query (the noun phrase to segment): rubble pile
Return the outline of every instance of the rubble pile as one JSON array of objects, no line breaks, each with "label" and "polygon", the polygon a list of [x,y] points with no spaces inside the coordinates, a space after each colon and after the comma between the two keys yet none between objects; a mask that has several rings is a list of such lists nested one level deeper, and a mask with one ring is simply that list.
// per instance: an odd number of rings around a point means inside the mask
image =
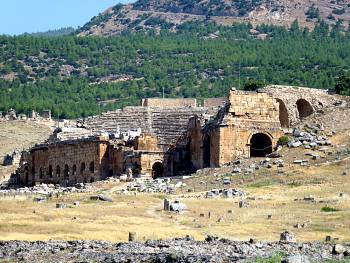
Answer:
[{"label": "rubble pile", "polygon": [[224,198],[228,198],[241,197],[246,195],[247,194],[243,191],[239,189],[213,189],[211,190],[206,192],[203,197],[208,198],[217,198],[219,197]]},{"label": "rubble pile", "polygon": [[310,132],[302,131],[296,128],[293,131],[293,137],[288,144],[288,147],[293,148],[297,148],[302,146],[306,149],[319,149],[319,147],[326,146],[330,146],[332,145],[328,137],[328,136],[319,135],[315,132]]},{"label": "rubble pile", "polygon": [[180,181],[176,183],[172,182],[169,178],[164,178],[166,179],[157,179],[153,180],[149,179],[135,179],[131,182],[130,182],[126,188],[121,190],[122,193],[134,192],[149,193],[158,193],[175,194],[177,188],[185,187],[187,185],[185,184]]},{"label": "rubble pile", "polygon": [[58,185],[48,184],[42,184],[31,187],[25,187],[14,189],[0,189],[0,196],[25,195],[37,194],[46,195],[53,195],[63,193],[83,193],[92,192],[94,189],[93,185],[89,184],[87,184],[79,183],[72,187],[63,187]]}]

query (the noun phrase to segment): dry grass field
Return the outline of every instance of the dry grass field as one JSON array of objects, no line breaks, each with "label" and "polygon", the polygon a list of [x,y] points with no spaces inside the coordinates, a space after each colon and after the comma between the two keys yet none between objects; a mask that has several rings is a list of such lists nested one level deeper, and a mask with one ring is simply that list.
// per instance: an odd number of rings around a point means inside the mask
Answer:
[{"label": "dry grass field", "polygon": [[48,138],[51,132],[50,128],[46,125],[34,122],[26,121],[0,121],[0,157],[17,149],[19,150],[26,149],[32,145],[43,141]]},{"label": "dry grass field", "polygon": [[0,121],[0,181],[8,176],[16,170],[16,167],[12,166],[2,166],[3,157],[7,154],[11,153],[16,150],[20,150],[27,149],[36,143],[44,142],[48,138],[51,133],[50,127],[46,124],[29,121]]},{"label": "dry grass field", "polygon": [[[31,197],[0,198],[0,240],[47,240],[51,239],[66,240],[86,239],[91,240],[127,241],[129,231],[136,231],[140,240],[166,238],[184,236],[188,234],[200,240],[210,234],[237,240],[246,240],[252,237],[262,240],[278,240],[280,233],[284,230],[290,230],[294,232],[298,240],[303,241],[323,240],[328,235],[343,241],[350,241],[350,160],[345,160],[337,163],[315,167],[290,169],[280,180],[281,175],[258,178],[256,182],[238,186],[247,192],[246,201],[250,204],[248,208],[239,208],[239,198],[229,199],[198,199],[181,194],[180,199],[188,205],[189,210],[183,214],[174,214],[161,211],[164,196],[151,194],[129,195],[117,195],[112,193],[114,188],[103,190],[115,200],[111,203],[90,200],[90,194],[68,194],[51,200],[45,203],[35,203]],[[65,203],[69,206],[64,209],[55,209],[55,203]],[[304,197],[310,195],[315,197],[316,202],[304,201]],[[333,212],[321,211],[324,206],[338,210]],[[80,207],[73,207],[73,201],[80,201]],[[305,225],[301,228],[294,228],[296,224]],[[223,222],[217,222],[222,216]],[[346,170],[348,175],[341,175]],[[207,218],[210,210],[211,217]],[[343,192],[342,198],[338,195]],[[199,217],[202,212],[205,216]],[[270,214],[272,219],[267,219]]]}]

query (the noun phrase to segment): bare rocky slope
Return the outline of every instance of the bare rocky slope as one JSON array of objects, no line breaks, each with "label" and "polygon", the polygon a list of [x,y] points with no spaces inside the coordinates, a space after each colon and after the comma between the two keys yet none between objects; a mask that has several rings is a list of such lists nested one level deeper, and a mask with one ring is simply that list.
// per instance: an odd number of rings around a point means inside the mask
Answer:
[{"label": "bare rocky slope", "polygon": [[350,3],[346,0],[265,0],[180,0],[173,1],[165,0],[140,0],[132,4],[124,5],[117,5],[108,9],[94,18],[79,30],[79,35],[84,36],[90,35],[99,36],[107,36],[119,34],[124,31],[137,31],[141,29],[168,29],[174,31],[180,25],[184,23],[193,21],[204,22],[212,21],[222,25],[230,25],[235,22],[249,22],[254,25],[263,24],[285,25],[289,26],[296,18],[302,26],[312,28],[315,22],[320,18],[330,24],[334,24],[339,19],[343,20],[343,24],[346,28],[350,19]]}]

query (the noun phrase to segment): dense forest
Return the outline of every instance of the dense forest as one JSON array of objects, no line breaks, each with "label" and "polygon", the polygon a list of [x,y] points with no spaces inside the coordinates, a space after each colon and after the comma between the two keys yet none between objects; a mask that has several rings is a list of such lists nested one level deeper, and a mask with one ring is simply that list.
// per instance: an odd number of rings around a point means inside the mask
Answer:
[{"label": "dense forest", "polygon": [[288,29],[276,26],[261,25],[254,29],[248,24],[235,24],[231,26],[220,26],[213,24],[188,23],[181,25],[176,33],[167,30],[130,33],[108,38],[67,36],[53,37],[17,36],[18,37],[0,36],[0,112],[13,108],[20,112],[26,113],[33,109],[39,112],[46,109],[51,109],[54,115],[66,118],[73,118],[91,115],[128,105],[136,105],[142,97],[161,96],[164,88],[166,97],[193,97],[200,98],[225,96],[231,87],[244,88],[246,83],[251,84],[253,80],[263,84],[282,84],[335,89],[344,94],[348,93],[348,87],[346,82],[350,79],[347,72],[350,66],[350,32],[344,32],[340,22],[331,28],[320,20],[312,32],[300,29],[297,21]]}]

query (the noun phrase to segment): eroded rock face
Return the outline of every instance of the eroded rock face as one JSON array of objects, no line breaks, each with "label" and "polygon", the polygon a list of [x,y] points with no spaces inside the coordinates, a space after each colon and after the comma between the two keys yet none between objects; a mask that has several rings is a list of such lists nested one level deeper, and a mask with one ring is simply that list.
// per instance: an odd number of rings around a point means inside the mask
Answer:
[{"label": "eroded rock face", "polygon": [[[321,262],[332,258],[333,245],[325,243],[306,243],[302,244],[294,243],[284,243],[278,242],[274,243],[250,242],[237,242],[224,239],[220,239],[211,237],[202,242],[195,241],[190,238],[177,239],[164,241],[147,241],[144,243],[132,242],[115,244],[102,241],[74,241],[30,242],[12,241],[8,242],[0,241],[0,261],[43,262],[151,262],[243,262],[248,259],[253,261],[257,258],[267,258],[272,256],[281,251],[286,254],[285,262],[307,262],[308,258],[316,262]],[[350,245],[343,245],[344,249],[349,249]]]}]

